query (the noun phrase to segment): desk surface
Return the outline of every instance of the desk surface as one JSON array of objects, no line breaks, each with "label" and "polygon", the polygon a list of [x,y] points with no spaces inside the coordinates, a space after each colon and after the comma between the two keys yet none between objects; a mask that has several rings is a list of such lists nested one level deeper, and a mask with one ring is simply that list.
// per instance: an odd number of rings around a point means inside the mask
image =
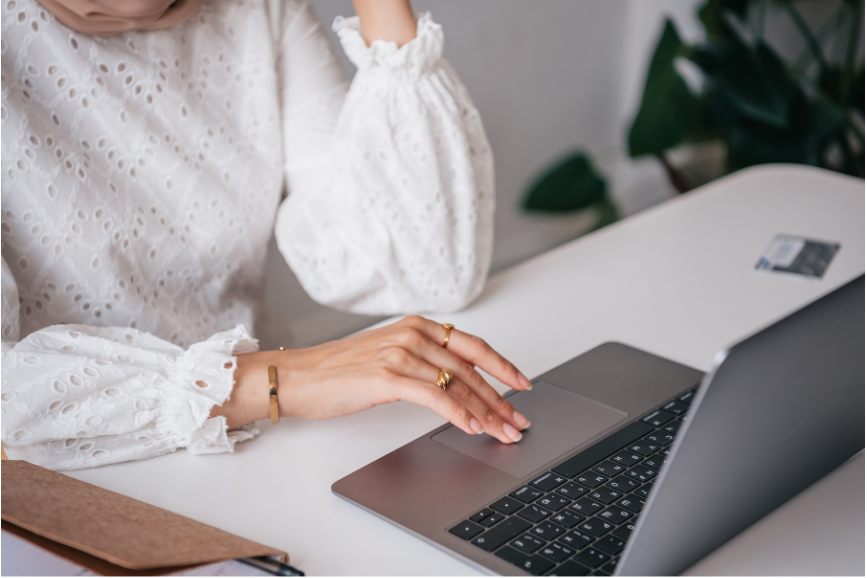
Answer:
[{"label": "desk surface", "polygon": [[[705,371],[711,367],[715,352],[864,272],[865,259],[865,182],[804,167],[774,166],[746,170],[588,235],[492,277],[483,295],[466,311],[433,317],[482,336],[532,378],[605,341],[618,340]],[[73,476],[289,552],[293,564],[314,575],[455,575],[475,574],[471,567],[331,494],[331,483],[443,423],[439,416],[404,402],[329,421],[284,420],[279,426],[267,427],[258,439],[238,445],[234,454],[195,456],[182,451],[154,459],[74,472]],[[788,233],[843,244],[823,279],[818,282],[754,272],[753,266],[777,233]]]}]

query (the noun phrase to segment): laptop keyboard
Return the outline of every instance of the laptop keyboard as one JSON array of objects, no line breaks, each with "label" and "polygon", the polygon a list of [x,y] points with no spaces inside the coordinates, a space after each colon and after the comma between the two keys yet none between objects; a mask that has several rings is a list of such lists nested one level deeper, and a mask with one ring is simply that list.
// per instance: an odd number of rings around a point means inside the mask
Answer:
[{"label": "laptop keyboard", "polygon": [[695,395],[694,388],[547,471],[449,529],[451,533],[533,575],[583,576],[612,574],[643,507],[658,473],[668,457],[670,445],[674,440]]}]

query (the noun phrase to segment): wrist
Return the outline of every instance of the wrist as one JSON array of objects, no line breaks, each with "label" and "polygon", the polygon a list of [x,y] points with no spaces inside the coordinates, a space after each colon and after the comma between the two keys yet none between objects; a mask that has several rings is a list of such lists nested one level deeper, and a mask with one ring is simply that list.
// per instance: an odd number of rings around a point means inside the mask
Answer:
[{"label": "wrist", "polygon": [[416,37],[416,21],[409,0],[353,0],[354,5],[360,22],[362,35],[367,45],[377,40],[395,42],[399,48]]},{"label": "wrist", "polygon": [[284,377],[286,370],[280,365],[286,351],[264,351],[238,355],[234,377],[235,382],[229,398],[221,406],[213,406],[210,417],[224,416],[230,429],[270,417],[270,405],[268,371],[268,366],[273,365],[278,368],[278,393],[281,417],[285,415],[283,411],[283,393],[280,387],[287,381]]}]

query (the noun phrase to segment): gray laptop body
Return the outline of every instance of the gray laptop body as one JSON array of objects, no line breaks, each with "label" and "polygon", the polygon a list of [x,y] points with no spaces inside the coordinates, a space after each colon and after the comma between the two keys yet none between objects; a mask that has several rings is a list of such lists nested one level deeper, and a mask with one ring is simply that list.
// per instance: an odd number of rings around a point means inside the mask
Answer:
[{"label": "gray laptop body", "polygon": [[864,448],[864,275],[719,354],[714,368],[706,377],[696,370],[621,344],[606,343],[534,379],[534,390],[512,394],[509,400],[534,423],[521,442],[508,447],[486,436],[470,436],[446,424],[334,483],[332,492],[486,571],[502,574],[579,574],[593,571],[631,575],[677,575]]}]

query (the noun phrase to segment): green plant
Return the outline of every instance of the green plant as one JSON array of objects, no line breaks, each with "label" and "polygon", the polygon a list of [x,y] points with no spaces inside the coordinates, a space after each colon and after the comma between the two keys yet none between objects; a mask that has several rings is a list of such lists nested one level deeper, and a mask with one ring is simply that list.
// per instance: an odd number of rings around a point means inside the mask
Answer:
[{"label": "green plant", "polygon": [[[864,178],[864,72],[863,51],[858,50],[864,26],[864,0],[843,0],[829,20],[814,30],[805,21],[794,0],[707,0],[698,11],[707,39],[696,45],[684,44],[671,20],[666,21],[651,60],[640,106],[626,139],[631,158],[653,155],[659,159],[675,189],[682,194],[693,186],[666,153],[684,144],[715,140],[722,142],[725,152],[725,173],[761,163],[786,162],[813,165]],[[602,193],[592,176],[596,174],[588,157],[581,152],[557,163],[533,184],[524,201],[525,209],[559,212],[607,204],[612,206],[602,179]],[[789,18],[805,41],[805,52],[787,63],[764,38],[765,16],[770,7]],[[702,89],[694,93],[678,71],[677,61],[682,58],[696,65],[702,74]],[[843,48],[833,60],[825,57],[826,48],[832,41]],[[563,166],[571,166],[568,178]]]},{"label": "green plant", "polygon": [[531,186],[523,201],[524,210],[539,212],[563,213],[589,209],[595,210],[598,216],[593,231],[617,220],[617,210],[609,195],[606,181],[595,168],[590,157],[584,153],[578,152],[563,158],[543,173]]}]

